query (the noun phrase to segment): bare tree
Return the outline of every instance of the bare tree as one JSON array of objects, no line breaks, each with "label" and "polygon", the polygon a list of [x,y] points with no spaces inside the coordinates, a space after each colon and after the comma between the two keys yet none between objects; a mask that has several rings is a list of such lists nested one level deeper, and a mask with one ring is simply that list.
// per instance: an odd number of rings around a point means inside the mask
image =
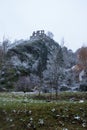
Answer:
[{"label": "bare tree", "polygon": [[[7,48],[10,42],[8,39],[3,38],[3,41],[0,47],[0,63],[2,63],[2,65],[4,65],[5,66],[5,64],[7,61],[6,61]],[[0,65],[1,65],[1,64]]]},{"label": "bare tree", "polygon": [[83,47],[79,49],[77,53],[78,59],[80,64],[82,64],[85,68],[86,70],[87,68],[87,47]]},{"label": "bare tree", "polygon": [[62,77],[62,72],[63,60],[62,51],[60,47],[59,51],[56,52],[56,56],[54,60],[54,64],[53,77],[54,84],[54,88],[56,92],[56,99],[57,99],[59,88],[59,83]]},{"label": "bare tree", "polygon": [[20,76],[18,80],[15,84],[15,90],[17,91],[21,91],[25,92],[30,91],[32,87],[31,82],[29,76],[21,76],[21,78]]},{"label": "bare tree", "polygon": [[57,98],[59,89],[59,85],[62,77],[63,68],[62,70],[63,60],[62,51],[61,53],[62,50],[60,46],[59,50],[57,49],[55,49],[55,55],[52,55],[52,59],[50,64],[49,64],[47,68],[48,70],[47,74],[45,71],[46,75],[45,73],[45,79],[47,79],[47,82],[50,86],[51,91],[52,89],[51,94],[52,96],[52,91],[55,90],[56,100]]},{"label": "bare tree", "polygon": [[2,66],[3,58],[3,50],[1,45],[0,47],[0,68]]},{"label": "bare tree", "polygon": [[33,91],[36,91],[36,89],[39,93],[40,89],[40,84],[41,86],[40,81],[40,80],[39,76],[38,76],[34,74],[30,74],[30,78],[33,89]]},{"label": "bare tree", "polygon": [[6,59],[7,49],[10,43],[11,42],[7,39],[3,38],[2,46],[3,52],[3,57],[5,61]]}]

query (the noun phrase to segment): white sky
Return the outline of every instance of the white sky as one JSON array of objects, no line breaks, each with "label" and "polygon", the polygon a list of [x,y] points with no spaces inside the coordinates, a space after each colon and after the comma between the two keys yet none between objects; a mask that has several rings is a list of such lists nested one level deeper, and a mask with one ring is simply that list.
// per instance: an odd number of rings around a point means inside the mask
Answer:
[{"label": "white sky", "polygon": [[38,30],[42,30],[51,31],[54,35],[54,39],[58,42],[60,43],[63,36],[65,40],[65,46],[66,46],[74,51],[78,48],[80,48],[83,44],[87,45],[87,0],[0,0],[0,41],[2,41],[4,35],[6,36],[4,37],[11,39],[11,40],[18,39],[24,39],[29,38],[33,31]]}]

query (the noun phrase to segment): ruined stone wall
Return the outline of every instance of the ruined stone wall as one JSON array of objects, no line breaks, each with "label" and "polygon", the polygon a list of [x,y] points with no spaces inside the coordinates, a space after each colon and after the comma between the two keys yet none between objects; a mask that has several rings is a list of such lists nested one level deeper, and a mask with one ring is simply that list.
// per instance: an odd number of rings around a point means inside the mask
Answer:
[{"label": "ruined stone wall", "polygon": [[38,30],[35,32],[34,30],[31,37],[30,35],[30,40],[33,40],[37,38],[41,38],[46,36],[45,31],[43,30]]}]

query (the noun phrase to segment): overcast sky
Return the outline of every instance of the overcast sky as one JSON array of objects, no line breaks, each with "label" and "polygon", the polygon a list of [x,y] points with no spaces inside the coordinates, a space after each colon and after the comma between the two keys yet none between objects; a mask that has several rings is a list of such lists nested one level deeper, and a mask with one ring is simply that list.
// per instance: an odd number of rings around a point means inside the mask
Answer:
[{"label": "overcast sky", "polygon": [[0,0],[0,41],[2,41],[3,37],[4,36],[12,40],[17,39],[24,39],[29,38],[29,37],[35,29],[36,30],[43,30],[50,31],[54,34],[54,38],[57,42],[61,43],[61,40],[63,36],[65,41],[65,46],[66,46],[74,51],[78,48],[80,48],[83,44],[87,45],[87,0]]}]

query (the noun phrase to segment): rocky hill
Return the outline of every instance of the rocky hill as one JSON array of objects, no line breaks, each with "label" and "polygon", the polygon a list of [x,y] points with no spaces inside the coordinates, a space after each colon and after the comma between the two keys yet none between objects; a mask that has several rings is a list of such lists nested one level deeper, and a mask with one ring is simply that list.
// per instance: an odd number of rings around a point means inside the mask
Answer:
[{"label": "rocky hill", "polygon": [[[5,62],[3,62],[3,66],[1,67],[0,74],[0,86],[17,90],[21,90],[26,88],[25,92],[26,91],[30,91],[32,87],[32,89],[33,89],[38,86],[42,86],[47,89],[50,83],[50,82],[54,84],[55,78],[56,76],[58,81],[58,84],[61,84],[61,82],[65,81],[65,72],[64,70],[73,66],[76,62],[75,56],[73,52],[69,51],[66,47],[61,48],[61,46],[51,38],[45,34],[43,30],[40,31],[34,32],[33,33],[29,40],[20,40],[15,42],[9,46],[7,52],[5,56]],[[22,86],[18,84],[23,84],[21,85],[25,87],[23,88],[19,86]],[[56,73],[57,75],[54,74]]]}]

